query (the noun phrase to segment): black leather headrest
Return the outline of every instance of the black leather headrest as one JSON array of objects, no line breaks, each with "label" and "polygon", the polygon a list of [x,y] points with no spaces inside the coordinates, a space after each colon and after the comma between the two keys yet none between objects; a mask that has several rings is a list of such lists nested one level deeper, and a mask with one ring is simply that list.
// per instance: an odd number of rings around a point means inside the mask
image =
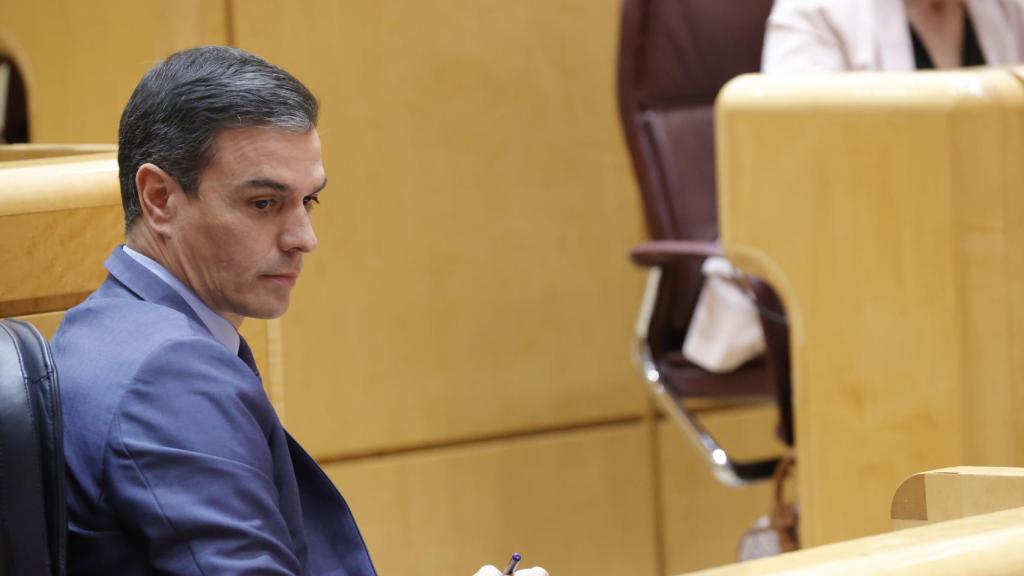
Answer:
[{"label": "black leather headrest", "polygon": [[66,519],[62,417],[57,373],[46,341],[32,325],[18,320],[0,319],[0,573],[14,575],[65,575]]}]

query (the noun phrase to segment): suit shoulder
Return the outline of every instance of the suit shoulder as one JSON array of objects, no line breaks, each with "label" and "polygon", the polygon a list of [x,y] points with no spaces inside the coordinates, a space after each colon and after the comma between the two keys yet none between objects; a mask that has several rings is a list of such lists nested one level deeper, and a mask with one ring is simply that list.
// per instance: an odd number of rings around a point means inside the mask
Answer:
[{"label": "suit shoulder", "polygon": [[[67,312],[53,340],[54,349],[62,352],[78,350],[84,347],[83,352],[89,351],[93,354],[120,356],[119,352],[130,352],[133,356],[141,358],[170,341],[208,336],[206,329],[193,318],[182,312],[162,305],[140,300],[117,298],[99,298],[87,300]],[[210,336],[210,344],[217,344]]]},{"label": "suit shoulder", "polygon": [[53,355],[62,380],[62,395],[81,401],[90,396],[103,395],[110,401],[135,383],[141,371],[161,366],[161,359],[189,360],[188,364],[216,364],[224,372],[239,375],[245,366],[236,356],[224,348],[197,320],[186,314],[163,305],[133,299],[117,298],[97,298],[87,300],[67,313],[52,342]]}]

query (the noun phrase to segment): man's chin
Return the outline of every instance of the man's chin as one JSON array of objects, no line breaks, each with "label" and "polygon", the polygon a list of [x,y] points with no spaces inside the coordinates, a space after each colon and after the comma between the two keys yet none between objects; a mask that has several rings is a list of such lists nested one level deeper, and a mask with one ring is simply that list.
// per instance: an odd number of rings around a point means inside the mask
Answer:
[{"label": "man's chin", "polygon": [[282,304],[272,304],[247,307],[240,315],[246,318],[268,320],[276,319],[281,317],[286,313],[290,303],[286,301]]},{"label": "man's chin", "polygon": [[270,311],[257,313],[249,317],[254,319],[271,320],[280,318],[288,311],[286,306],[285,308],[277,310]]}]

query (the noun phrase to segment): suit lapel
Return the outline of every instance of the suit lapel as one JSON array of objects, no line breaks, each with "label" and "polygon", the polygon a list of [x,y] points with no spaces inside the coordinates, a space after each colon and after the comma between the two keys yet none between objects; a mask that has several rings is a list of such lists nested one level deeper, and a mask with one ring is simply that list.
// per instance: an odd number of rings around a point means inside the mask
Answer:
[{"label": "suit lapel", "polygon": [[338,563],[344,567],[344,572],[328,572],[332,574],[355,576],[375,576],[376,572],[364,540],[347,503],[323,470],[286,430],[286,440],[303,504],[302,511],[310,554],[310,571],[335,569]]}]

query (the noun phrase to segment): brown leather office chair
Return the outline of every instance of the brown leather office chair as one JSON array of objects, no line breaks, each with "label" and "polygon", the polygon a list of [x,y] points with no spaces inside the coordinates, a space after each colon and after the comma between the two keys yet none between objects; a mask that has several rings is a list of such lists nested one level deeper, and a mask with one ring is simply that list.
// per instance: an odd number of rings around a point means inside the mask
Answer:
[{"label": "brown leather office chair", "polygon": [[65,575],[66,533],[65,476],[61,408],[57,373],[46,341],[32,325],[18,320],[0,319],[0,575],[21,576],[61,576]]},{"label": "brown leather office chair", "polygon": [[696,398],[749,399],[777,402],[780,408],[779,437],[788,444],[793,445],[789,373],[788,329],[780,300],[766,283],[754,279],[753,290],[765,330],[767,352],[728,374],[712,374],[686,361],[680,350],[703,282],[701,266],[705,257],[722,253],[718,238],[713,118],[714,99],[722,86],[735,75],[758,71],[765,28],[772,0],[625,0],[622,12],[618,80],[621,119],[643,201],[651,241],[631,251],[633,262],[650,270],[636,330],[635,357],[655,397],[707,457],[718,480],[735,485],[770,477],[777,459],[737,463],[704,428],[683,400]]}]

